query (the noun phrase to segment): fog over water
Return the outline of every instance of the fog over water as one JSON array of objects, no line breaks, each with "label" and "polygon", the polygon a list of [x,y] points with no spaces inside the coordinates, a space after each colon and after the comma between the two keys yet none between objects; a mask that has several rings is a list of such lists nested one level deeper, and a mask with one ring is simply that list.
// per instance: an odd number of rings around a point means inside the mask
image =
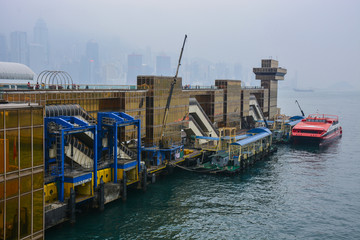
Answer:
[{"label": "fog over water", "polygon": [[235,65],[241,67],[238,74],[213,75],[217,77],[239,78],[248,83],[255,83],[252,68],[260,66],[260,59],[272,57],[279,60],[281,66],[289,70],[283,85],[293,86],[296,78],[298,88],[328,88],[334,85],[360,89],[360,27],[360,1],[353,0],[337,1],[317,0],[319,1],[251,0],[197,1],[185,0],[177,1],[155,0],[106,0],[102,1],[88,0],[55,0],[51,1],[41,0],[0,0],[0,34],[6,35],[10,47],[10,33],[14,31],[23,31],[28,33],[28,41],[32,42],[33,28],[39,18],[45,21],[48,29],[52,68],[59,68],[67,61],[78,59],[84,54],[86,43],[92,39],[99,43],[99,54],[103,65],[117,61],[126,65],[127,54],[135,53],[144,55],[151,50],[151,58],[163,54],[171,56],[172,69],[176,65],[178,53],[185,33],[189,36],[184,55],[184,65],[189,64],[200,73],[184,76],[187,82],[198,82],[205,84],[208,79],[202,75],[208,67],[205,63],[226,64],[231,72]]}]

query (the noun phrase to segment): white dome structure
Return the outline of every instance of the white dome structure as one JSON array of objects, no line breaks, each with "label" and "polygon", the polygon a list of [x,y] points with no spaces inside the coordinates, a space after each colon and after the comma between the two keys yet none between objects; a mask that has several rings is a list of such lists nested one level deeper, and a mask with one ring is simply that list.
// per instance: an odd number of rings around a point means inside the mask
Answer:
[{"label": "white dome structure", "polygon": [[11,62],[0,62],[0,80],[5,80],[3,79],[12,80],[32,80],[34,79],[35,73],[27,66],[23,64]]}]

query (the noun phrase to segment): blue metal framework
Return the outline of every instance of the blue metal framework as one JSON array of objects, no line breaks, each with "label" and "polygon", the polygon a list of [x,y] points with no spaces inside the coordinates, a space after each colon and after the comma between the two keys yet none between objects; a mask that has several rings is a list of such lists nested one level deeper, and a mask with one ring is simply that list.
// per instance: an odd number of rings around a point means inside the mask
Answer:
[{"label": "blue metal framework", "polygon": [[[76,117],[72,116],[60,116],[58,117],[47,117],[44,119],[45,123],[45,170],[50,170],[50,174],[58,179],[60,184],[59,191],[59,201],[64,202],[64,176],[65,144],[65,136],[68,135],[90,131],[94,134],[94,144],[93,142],[94,150],[93,168],[94,176],[94,190],[97,184],[97,144],[97,125],[90,125],[86,122]],[[57,144],[56,158],[50,158],[49,150],[53,144]],[[57,163],[57,169],[49,169],[51,163]],[[51,124],[53,124],[53,128],[52,129]]]},{"label": "blue metal framework", "polygon": [[[100,158],[103,150],[109,150],[110,156],[113,155],[114,180],[115,184],[117,181],[118,161],[117,156],[118,132],[120,131],[119,127],[123,127],[133,125],[137,126],[137,160],[138,172],[140,172],[141,144],[141,123],[140,119],[135,119],[131,116],[125,113],[121,112],[98,112],[98,121],[97,125],[99,132],[98,137],[98,149],[101,151],[98,151],[98,158]],[[106,133],[109,140],[109,148],[107,149],[102,147],[102,138],[106,137]]]}]

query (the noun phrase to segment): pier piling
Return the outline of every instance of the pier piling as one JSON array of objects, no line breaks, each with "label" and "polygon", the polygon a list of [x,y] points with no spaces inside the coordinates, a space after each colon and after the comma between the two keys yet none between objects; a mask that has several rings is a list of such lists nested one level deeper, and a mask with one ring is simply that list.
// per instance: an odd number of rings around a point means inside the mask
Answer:
[{"label": "pier piling", "polygon": [[75,192],[73,188],[72,189],[71,187],[70,192],[69,207],[70,223],[73,224],[76,222],[76,205],[75,196]]},{"label": "pier piling", "polygon": [[127,198],[127,176],[125,170],[123,174],[122,188],[121,188],[122,190],[121,195],[123,202],[126,202]]},{"label": "pier piling", "polygon": [[100,211],[104,211],[105,198],[104,197],[104,183],[102,178],[102,176],[100,180],[99,193],[99,209]]}]

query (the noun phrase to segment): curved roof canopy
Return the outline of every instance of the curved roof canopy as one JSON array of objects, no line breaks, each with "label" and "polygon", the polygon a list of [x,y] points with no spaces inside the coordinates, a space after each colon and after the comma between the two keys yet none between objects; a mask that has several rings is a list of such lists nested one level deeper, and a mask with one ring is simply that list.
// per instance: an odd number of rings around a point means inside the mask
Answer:
[{"label": "curved roof canopy", "polygon": [[265,132],[271,134],[272,134],[270,130],[268,128],[264,127],[257,127],[259,128],[254,128],[246,132],[249,133],[260,133]]},{"label": "curved roof canopy", "polygon": [[21,80],[33,80],[35,75],[35,74],[30,68],[23,64],[10,62],[0,62],[0,79],[4,79]]},{"label": "curved roof canopy", "polygon": [[302,116],[291,116],[293,117],[289,118],[289,120],[298,120],[301,119],[299,120],[306,118]]},{"label": "curved roof canopy", "polygon": [[231,145],[238,145],[243,146],[253,143],[258,140],[262,139],[272,134],[270,133],[269,133],[265,131],[252,136],[236,142],[235,143],[231,143]]}]

